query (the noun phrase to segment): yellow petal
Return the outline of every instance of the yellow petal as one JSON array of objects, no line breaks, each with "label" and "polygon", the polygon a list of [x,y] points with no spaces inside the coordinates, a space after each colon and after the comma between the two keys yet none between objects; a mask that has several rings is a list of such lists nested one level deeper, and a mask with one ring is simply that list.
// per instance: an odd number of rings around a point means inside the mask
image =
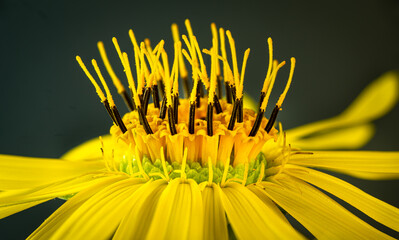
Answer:
[{"label": "yellow petal", "polygon": [[398,97],[398,81],[399,77],[397,72],[388,72],[380,77],[366,88],[344,112],[335,117],[301,126],[287,131],[288,140],[295,146],[295,141],[306,136],[320,133],[327,130],[334,131],[340,129],[340,128],[358,124],[366,123],[378,118],[387,113],[396,104]]},{"label": "yellow petal", "polygon": [[21,189],[10,191],[0,192],[0,213],[4,210],[2,209],[12,206],[23,205],[29,203],[52,199],[76,193],[100,181],[104,176],[104,174],[96,175],[91,174],[82,176],[64,180],[28,189]]},{"label": "yellow petal", "polygon": [[317,151],[312,154],[298,154],[290,156],[288,162],[296,165],[321,168],[340,172],[357,177],[359,174],[366,178],[369,173],[372,178],[384,179],[387,177],[399,179],[399,152],[382,152],[360,151],[337,151],[333,152],[327,151]]},{"label": "yellow petal", "polygon": [[133,198],[133,193],[143,185],[143,179],[129,178],[128,179],[117,182],[101,190],[86,201],[74,212],[69,217],[56,231],[52,237],[54,239],[109,239],[116,230],[119,224],[122,219],[132,206],[131,201]]},{"label": "yellow petal", "polygon": [[393,239],[369,225],[348,211],[323,193],[299,179],[287,176],[289,175],[280,174],[278,179],[279,185],[269,182],[262,182],[265,191],[268,196],[285,210],[314,235],[318,239]]},{"label": "yellow petal", "polygon": [[68,218],[84,203],[95,194],[97,193],[106,187],[116,182],[126,179],[126,176],[109,176],[111,177],[104,178],[99,182],[91,186],[86,188],[67,201],[59,208],[36,229],[27,239],[49,239],[53,235],[55,231],[59,229]]},{"label": "yellow petal", "polygon": [[[102,158],[102,154],[101,149],[102,145],[100,140],[99,137],[96,137],[83,143],[76,147],[70,150],[61,157],[62,159],[74,161],[84,160],[95,159],[100,159]],[[102,141],[105,147],[111,145],[112,141],[112,136],[110,135],[106,135],[102,136]]]},{"label": "yellow petal", "polygon": [[399,232],[399,209],[384,202],[366,193],[352,185],[342,180],[327,174],[311,169],[287,164],[284,171],[290,175],[301,179],[318,187],[347,202],[377,221]]},{"label": "yellow petal", "polygon": [[49,200],[51,199],[43,199],[45,200],[36,201],[23,204],[13,205],[4,207],[0,207],[0,219],[2,219],[6,217],[16,213],[32,207],[39,204]]},{"label": "yellow petal", "polygon": [[275,213],[274,210],[268,207],[253,193],[244,186],[236,183],[230,183],[218,190],[219,196],[223,204],[228,220],[231,225],[234,232],[238,239],[303,239],[303,237],[290,225],[286,222],[282,220],[280,216]]},{"label": "yellow petal", "polygon": [[260,186],[254,185],[251,185],[247,186],[247,188],[254,193],[255,193],[258,198],[261,199],[264,204],[274,212],[284,221],[289,224],[289,223],[285,216],[284,215],[272,200],[268,197]]},{"label": "yellow petal", "polygon": [[79,176],[88,173],[101,170],[105,168],[103,163],[100,161],[73,162],[56,159],[34,158],[6,155],[0,155],[0,190],[7,190],[29,188],[61,180]]},{"label": "yellow petal", "polygon": [[289,143],[295,148],[316,150],[337,149],[356,149],[361,147],[365,145],[371,138],[374,134],[375,130],[373,124],[365,124],[346,128],[339,129],[312,137],[301,139],[296,140]]},{"label": "yellow petal", "polygon": [[197,183],[191,179],[185,180],[179,179],[175,179],[170,182],[160,198],[146,239],[202,239],[203,229],[203,210],[201,193]]},{"label": "yellow petal", "polygon": [[164,180],[157,180],[145,185],[135,192],[135,196],[132,200],[132,204],[133,206],[130,210],[128,214],[124,217],[113,238],[114,240],[119,239],[144,239],[147,234],[149,228],[158,202],[159,198],[166,187],[168,182]]},{"label": "yellow petal", "polygon": [[202,197],[204,209],[204,236],[203,234],[204,239],[215,239],[219,240],[228,239],[228,234],[227,223],[224,210],[222,204],[221,199],[217,196],[220,196],[215,192],[218,187],[214,182],[211,186],[207,186],[203,189],[202,193]]}]

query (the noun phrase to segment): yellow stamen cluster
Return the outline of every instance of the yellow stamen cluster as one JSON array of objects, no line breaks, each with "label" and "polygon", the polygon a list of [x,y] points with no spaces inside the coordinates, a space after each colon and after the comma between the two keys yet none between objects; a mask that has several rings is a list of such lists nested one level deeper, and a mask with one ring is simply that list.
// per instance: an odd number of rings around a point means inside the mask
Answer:
[{"label": "yellow stamen cluster", "polygon": [[[235,42],[230,31],[226,31],[222,28],[217,29],[215,24],[211,23],[212,39],[212,47],[201,51],[198,41],[192,30],[190,20],[185,20],[188,35],[180,35],[185,45],[181,43],[178,27],[175,23],[171,26],[174,42],[174,49],[173,60],[171,66],[162,39],[152,50],[150,41],[146,39],[142,42],[138,43],[133,30],[128,31],[133,48],[135,64],[135,82],[128,54],[122,51],[116,38],[111,39],[124,69],[130,91],[131,97],[127,100],[134,104],[136,110],[126,114],[121,122],[117,123],[117,110],[113,110],[111,117],[116,124],[110,129],[116,143],[114,157],[125,157],[129,154],[138,157],[146,156],[153,160],[160,159],[164,161],[181,163],[183,170],[186,162],[199,162],[203,165],[220,163],[233,165],[244,164],[248,172],[248,163],[256,157],[265,143],[272,139],[277,140],[277,130],[272,127],[278,112],[273,116],[273,122],[269,122],[263,115],[278,72],[285,62],[278,63],[273,58],[273,49],[271,37],[268,42],[270,56],[268,69],[261,93],[263,97],[260,103],[258,116],[254,111],[242,108],[245,71],[250,49],[245,51],[240,72],[238,65]],[[96,61],[92,60],[94,68],[105,90],[105,95],[78,55],[76,59],[94,86],[102,102],[108,101],[111,108],[115,106],[112,96]],[[99,42],[98,47],[103,62],[118,92],[126,95],[126,90],[110,65],[103,43]],[[153,91],[159,82],[164,99],[160,108],[155,104],[146,102],[143,96],[148,91]],[[291,70],[287,85],[276,105],[276,109],[280,109],[291,83],[296,59],[291,58]],[[219,89],[221,79],[225,84],[226,88],[225,93],[234,96],[231,103],[216,94]],[[186,99],[179,99],[179,77],[183,80],[183,85],[192,84],[191,92],[185,91]],[[230,46],[232,69],[227,58],[225,39],[226,35]],[[210,56],[211,63],[209,69],[205,64],[203,53]],[[241,115],[242,121],[236,121],[234,111]],[[200,97],[204,86],[209,96]],[[194,124],[191,130],[188,124],[191,120]],[[185,60],[191,68],[190,76]],[[158,96],[159,92],[155,90],[152,94]],[[182,177],[186,176],[182,169]],[[258,129],[252,129],[258,124]],[[267,129],[268,122],[271,127]],[[120,126],[124,124],[125,130]],[[222,68],[219,61],[222,61]]]}]

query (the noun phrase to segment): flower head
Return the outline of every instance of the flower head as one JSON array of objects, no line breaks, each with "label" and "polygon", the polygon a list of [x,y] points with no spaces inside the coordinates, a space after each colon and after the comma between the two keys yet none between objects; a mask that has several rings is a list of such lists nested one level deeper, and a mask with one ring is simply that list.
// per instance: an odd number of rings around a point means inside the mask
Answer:
[{"label": "flower head", "polygon": [[[317,187],[345,201],[380,223],[398,231],[399,210],[369,195],[350,184],[313,168],[321,168],[369,179],[399,178],[399,153],[314,151],[309,149],[325,149],[337,147],[355,148],[365,143],[371,135],[369,122],[389,110],[397,100],[397,74],[388,73],[370,87],[345,111],[337,117],[284,132],[280,123],[279,132],[274,125],[293,78],[295,59],[291,57],[291,68],[287,83],[268,119],[264,117],[271,92],[279,70],[285,63],[273,59],[272,39],[268,38],[269,64],[261,90],[259,106],[245,109],[244,90],[245,69],[250,50],[245,51],[240,69],[232,33],[212,24],[212,46],[202,50],[188,20],[185,21],[188,35],[179,36],[177,25],[172,25],[174,44],[173,61],[169,62],[163,39],[153,49],[148,39],[138,44],[132,29],[128,32],[134,49],[134,66],[126,52],[122,52],[116,38],[111,39],[124,69],[130,92],[126,89],[115,73],[109,61],[102,42],[98,43],[101,58],[114,85],[131,111],[122,117],[114,101],[109,88],[96,60],[92,59],[92,64],[104,91],[78,55],[77,61],[95,88],[113,123],[110,134],[88,142],[70,151],[60,159],[37,159],[0,155],[0,191],[0,217],[4,217],[56,197],[61,197],[68,200],[42,224],[29,238],[150,239],[226,239],[234,237],[241,239],[300,239],[304,238],[287,220],[281,209],[296,219],[317,238],[364,238],[383,239],[389,237],[361,220],[321,191]],[[231,61],[227,56],[225,35],[229,42]],[[205,54],[210,58],[210,66],[205,65]],[[183,94],[179,94],[179,82],[182,86]]]}]

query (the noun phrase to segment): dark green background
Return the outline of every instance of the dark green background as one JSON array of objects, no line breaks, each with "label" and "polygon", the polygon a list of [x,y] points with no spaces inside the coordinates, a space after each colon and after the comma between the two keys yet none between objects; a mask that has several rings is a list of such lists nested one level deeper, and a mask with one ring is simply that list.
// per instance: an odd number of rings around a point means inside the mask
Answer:
[{"label": "dark green background", "polygon": [[[292,56],[297,57],[297,66],[292,87],[278,119],[286,129],[306,123],[336,115],[350,103],[363,87],[387,70],[399,68],[399,1],[307,1],[306,5],[294,1],[182,1],[178,2],[162,1],[131,1],[123,3],[115,1],[26,1],[20,0],[0,1],[0,105],[1,109],[0,128],[0,153],[40,157],[58,157],[79,143],[107,132],[111,123],[92,87],[76,63],[75,57],[78,53],[87,63],[93,58],[99,59],[96,46],[97,40],[103,40],[113,59],[118,62],[112,50],[111,37],[116,36],[124,49],[129,50],[131,45],[127,33],[130,28],[134,29],[139,41],[148,36],[154,43],[164,38],[167,46],[171,46],[170,23],[177,22],[183,27],[185,18],[190,18],[201,47],[210,48],[210,23],[214,21],[217,25],[231,30],[236,42],[240,58],[247,47],[252,48],[246,73],[246,91],[257,98],[265,75],[268,57],[266,39],[270,36],[274,39],[275,55],[279,60],[288,60]],[[21,239],[26,237],[53,211],[61,204],[60,200],[53,201],[7,218],[0,221],[0,239]],[[376,137],[363,149],[374,150],[399,150],[397,137],[398,133],[399,112],[397,106],[391,113],[376,122],[377,130]],[[395,206],[399,206],[398,193],[398,181],[384,181],[380,182],[366,181],[345,177],[349,181],[369,193]],[[288,72],[287,67],[277,80],[273,103],[284,86]],[[391,235],[399,235],[365,217],[367,221]],[[122,113],[126,111],[123,103],[118,101]]]}]

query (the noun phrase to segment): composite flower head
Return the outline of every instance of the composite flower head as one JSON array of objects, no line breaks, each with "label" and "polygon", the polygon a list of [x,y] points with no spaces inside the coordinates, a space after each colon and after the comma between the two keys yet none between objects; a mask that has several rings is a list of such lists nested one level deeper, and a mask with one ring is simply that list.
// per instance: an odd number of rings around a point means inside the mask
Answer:
[{"label": "composite flower head", "polygon": [[[291,226],[285,214],[291,215],[317,238],[323,239],[350,238],[390,239],[390,237],[369,225],[340,205],[319,189],[336,196],[382,224],[398,231],[399,209],[371,196],[350,184],[313,168],[320,168],[368,179],[390,179],[399,177],[399,152],[352,152],[313,151],[314,149],[353,148],[359,147],[370,139],[373,129],[369,122],[387,112],[397,101],[397,73],[387,73],[365,90],[350,107],[337,117],[283,132],[281,124],[275,129],[277,117],[292,82],[296,59],[290,59],[290,72],[286,79],[286,87],[270,110],[269,100],[279,69],[285,65],[285,61],[279,62],[273,58],[273,42],[268,38],[269,60],[265,80],[261,83],[259,104],[248,109],[246,105],[250,100],[244,99],[244,86],[246,63],[250,52],[249,48],[241,55],[236,52],[235,43],[231,33],[212,24],[212,40],[209,48],[201,49],[188,19],[186,23],[187,35],[180,35],[176,24],[172,25],[174,51],[169,58],[163,46],[167,44],[162,40],[153,47],[147,38],[139,44],[133,32],[129,31],[133,51],[131,56],[122,50],[115,37],[112,42],[122,65],[128,89],[113,70],[102,42],[97,43],[103,64],[91,61],[95,74],[91,74],[79,55],[76,59],[95,89],[113,122],[110,134],[88,142],[70,151],[60,159],[37,159],[0,155],[0,217],[4,217],[59,196],[68,200],[42,224],[29,238],[34,239],[60,238],[89,239],[226,239],[236,237],[240,239],[304,239],[303,235]],[[116,105],[108,85],[111,81],[131,111],[122,116]],[[109,74],[103,74],[99,65],[103,65]]]}]

